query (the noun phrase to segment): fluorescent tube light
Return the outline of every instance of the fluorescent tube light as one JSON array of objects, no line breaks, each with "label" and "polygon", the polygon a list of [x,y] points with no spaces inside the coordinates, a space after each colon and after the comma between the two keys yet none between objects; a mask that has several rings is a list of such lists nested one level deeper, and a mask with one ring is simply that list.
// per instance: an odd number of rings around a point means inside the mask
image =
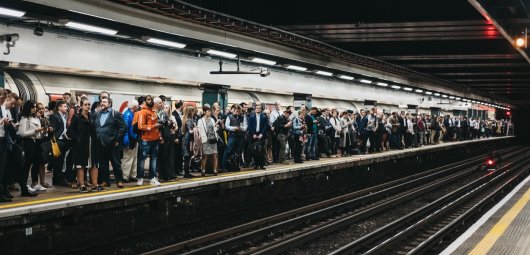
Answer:
[{"label": "fluorescent tube light", "polygon": [[434,96],[440,96],[440,93],[434,93]]},{"label": "fluorescent tube light", "polygon": [[395,89],[399,89],[402,87],[397,85],[392,85],[391,88]]},{"label": "fluorescent tube light", "polygon": [[453,96],[449,96],[449,99],[455,99],[455,97]]},{"label": "fluorescent tube light", "polygon": [[257,63],[268,65],[274,65],[277,63],[274,61],[268,60],[260,58],[252,58],[251,61]]},{"label": "fluorescent tube light", "polygon": [[286,68],[288,69],[300,71],[306,71],[307,69],[308,68],[292,65],[288,65]]},{"label": "fluorescent tube light", "polygon": [[153,38],[149,38],[147,41],[147,42],[160,45],[172,47],[177,48],[182,48],[186,47],[186,44],[179,43],[165,40]]},{"label": "fluorescent tube light", "polygon": [[403,88],[405,91],[411,91],[414,89],[407,87]]},{"label": "fluorescent tube light", "polygon": [[382,82],[377,82],[376,85],[385,87],[388,86],[388,83]]},{"label": "fluorescent tube light", "polygon": [[226,52],[215,50],[209,49],[207,52],[208,54],[220,56],[228,58],[235,58],[238,56],[235,54]]},{"label": "fluorescent tube light", "polygon": [[334,73],[323,71],[316,71],[315,73],[320,75],[327,76],[332,76],[333,74]]},{"label": "fluorescent tube light", "polygon": [[447,98],[449,96],[447,95],[442,95],[443,98]]},{"label": "fluorescent tube light", "polygon": [[7,8],[1,7],[0,8],[0,15],[15,17],[20,17],[24,16],[26,12],[22,11],[15,10]]},{"label": "fluorescent tube light", "polygon": [[66,23],[65,26],[76,29],[85,31],[98,33],[110,35],[115,35],[119,32],[116,30],[108,29],[90,25],[79,23],[70,21]]},{"label": "fluorescent tube light", "polygon": [[352,80],[355,78],[353,77],[344,75],[340,75],[339,77],[338,75],[338,78],[348,80]]},{"label": "fluorescent tube light", "polygon": [[373,83],[372,82],[371,80],[363,79],[358,80],[362,83],[369,84]]},{"label": "fluorescent tube light", "polygon": [[430,95],[432,95],[432,92],[428,91],[426,91],[425,94]]},{"label": "fluorescent tube light", "polygon": [[416,89],[415,92],[420,93],[422,93],[424,91],[420,89]]},{"label": "fluorescent tube light", "polygon": [[461,98],[459,97],[455,97],[456,100],[461,100]]}]

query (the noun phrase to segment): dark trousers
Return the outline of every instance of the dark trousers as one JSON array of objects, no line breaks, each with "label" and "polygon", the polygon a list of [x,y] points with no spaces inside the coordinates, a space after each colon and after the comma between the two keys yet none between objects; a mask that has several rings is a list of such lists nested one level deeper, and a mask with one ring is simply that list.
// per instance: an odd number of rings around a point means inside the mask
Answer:
[{"label": "dark trousers", "polygon": [[390,141],[390,146],[392,149],[396,149],[400,148],[399,140],[399,136],[397,132],[391,132],[390,137],[389,143]]},{"label": "dark trousers", "polygon": [[252,158],[252,154],[250,150],[250,145],[252,140],[253,140],[251,136],[249,134],[245,134],[245,136],[243,140],[243,161],[245,165],[250,165],[251,162],[253,157]]},{"label": "dark trousers", "polygon": [[99,165],[100,169],[98,177],[98,183],[105,182],[109,184],[111,183],[110,179],[110,175],[109,162],[111,163],[113,167],[114,175],[116,182],[123,182],[123,173],[121,167],[121,161],[119,158],[119,147],[108,147],[100,145],[98,147],[98,157]]},{"label": "dark trousers", "polygon": [[41,155],[41,140],[24,139],[23,144],[25,158],[24,167],[24,174],[26,180],[31,169],[31,176],[32,182],[38,182],[38,176],[39,168],[42,164]]},{"label": "dark trousers", "polygon": [[294,146],[292,154],[293,154],[294,162],[297,163],[302,162],[301,153],[302,155],[302,143],[300,140],[300,135],[295,134],[293,137],[293,146]]},{"label": "dark trousers", "polygon": [[274,163],[277,163],[279,159],[279,144],[278,140],[277,135],[273,133],[272,136],[271,143],[272,143],[271,147],[272,153],[272,159]]},{"label": "dark trousers", "polygon": [[17,144],[13,144],[11,150],[12,151],[7,150],[6,157],[6,164],[4,175],[2,182],[2,185],[4,188],[6,192],[8,190],[6,188],[10,181],[10,180],[14,180],[18,182],[22,192],[27,191],[27,178],[28,176],[24,174],[24,168],[23,153],[22,148]]},{"label": "dark trousers", "polygon": [[4,193],[3,192],[5,187],[6,190],[8,188],[4,186],[4,179],[7,166],[7,161],[8,151],[6,147],[6,143],[4,139],[3,141],[4,138],[0,138],[2,139],[0,142],[0,192]]},{"label": "dark trousers", "polygon": [[62,171],[65,160],[66,153],[69,148],[69,141],[57,140],[61,153],[60,157],[54,158],[52,159],[50,163],[51,164],[51,168],[53,172],[52,183],[57,185],[61,185],[65,183],[65,176],[63,172]]},{"label": "dark trousers", "polygon": [[176,174],[182,174],[183,166],[183,156],[181,143],[183,142],[183,138],[181,134],[178,139],[179,139],[179,145],[178,143],[175,147],[175,170]]}]

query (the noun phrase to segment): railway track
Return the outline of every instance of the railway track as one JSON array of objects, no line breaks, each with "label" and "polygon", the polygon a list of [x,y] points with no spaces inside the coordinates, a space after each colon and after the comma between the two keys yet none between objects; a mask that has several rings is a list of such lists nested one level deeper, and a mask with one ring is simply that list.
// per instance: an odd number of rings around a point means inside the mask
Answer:
[{"label": "railway track", "polygon": [[[413,199],[439,187],[446,183],[460,179],[479,170],[477,166],[485,159],[482,155],[466,160],[457,162],[417,174],[351,193],[255,221],[172,245],[146,253],[149,254],[278,254],[320,237],[326,234],[382,212],[407,200]],[[506,154],[505,159],[514,157],[527,149],[520,147],[513,147],[496,152]]]},{"label": "railway track", "polygon": [[512,159],[511,163],[506,164],[496,171],[486,175],[442,197],[435,201],[404,216],[393,222],[382,227],[359,239],[353,241],[330,253],[330,255],[347,254],[428,254],[437,253],[431,249],[442,245],[444,240],[449,240],[455,237],[454,232],[465,227],[470,219],[477,217],[482,210],[491,204],[516,185],[518,181],[524,179],[530,171],[528,164],[530,160],[525,157],[526,152]]}]

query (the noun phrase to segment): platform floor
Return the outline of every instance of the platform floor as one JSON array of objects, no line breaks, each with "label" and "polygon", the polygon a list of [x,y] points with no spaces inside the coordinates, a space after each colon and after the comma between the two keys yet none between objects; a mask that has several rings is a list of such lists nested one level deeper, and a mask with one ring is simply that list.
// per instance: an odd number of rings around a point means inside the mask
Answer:
[{"label": "platform floor", "polygon": [[530,176],[522,182],[494,207],[490,210],[447,248],[441,254],[445,255],[454,254],[464,254],[483,255],[487,254],[494,255],[504,254],[517,255],[530,255]]},{"label": "platform floor", "polygon": [[[10,191],[15,197],[12,202],[0,204],[0,218],[24,214],[27,213],[68,207],[70,206],[101,202],[136,196],[146,195],[204,185],[276,174],[313,168],[325,165],[365,160],[369,159],[409,153],[414,153],[421,150],[429,150],[434,148],[469,143],[479,142],[496,139],[508,138],[506,137],[487,138],[476,140],[458,142],[444,143],[403,150],[394,150],[378,153],[335,158],[322,158],[318,161],[308,161],[301,164],[280,165],[276,164],[268,166],[266,170],[260,170],[244,169],[240,172],[234,172],[219,174],[218,176],[208,175],[202,178],[198,172],[193,174],[198,177],[187,179],[179,178],[174,181],[162,183],[159,187],[149,185],[149,181],[144,181],[144,186],[137,186],[136,183],[126,183],[124,188],[117,188],[115,184],[103,192],[97,192],[81,193],[76,189],[65,187],[55,187],[50,188],[46,191],[40,192],[38,196],[33,198],[20,197],[20,192],[16,191]],[[51,173],[47,173],[47,177],[48,183],[51,183]]]}]

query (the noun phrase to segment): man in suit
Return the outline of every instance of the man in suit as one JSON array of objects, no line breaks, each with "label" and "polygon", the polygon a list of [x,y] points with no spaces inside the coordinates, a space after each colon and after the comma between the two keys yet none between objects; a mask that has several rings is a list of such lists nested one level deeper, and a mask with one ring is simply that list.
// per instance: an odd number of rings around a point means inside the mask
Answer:
[{"label": "man in suit", "polygon": [[112,98],[103,98],[100,102],[100,110],[93,119],[93,124],[95,128],[96,138],[95,144],[97,147],[98,157],[98,161],[100,169],[100,180],[98,180],[99,185],[105,183],[110,185],[110,178],[109,161],[112,163],[115,177],[118,188],[123,188],[123,175],[121,167],[121,163],[118,157],[119,153],[119,144],[123,139],[126,132],[126,125],[121,114],[109,107],[112,105]]},{"label": "man in suit", "polygon": [[254,161],[255,165],[254,169],[260,169],[265,170],[265,153],[264,142],[267,137],[268,126],[269,127],[267,118],[262,112],[262,104],[256,104],[255,111],[249,118],[248,126],[247,130],[250,137],[254,143],[259,143],[263,151],[262,155],[257,155],[254,152]]},{"label": "man in suit", "polygon": [[66,180],[62,170],[65,158],[66,153],[69,148],[70,144],[70,139],[67,135],[67,129],[66,125],[67,117],[67,106],[66,102],[58,100],[53,114],[50,115],[49,119],[50,125],[53,130],[53,135],[57,142],[59,146],[61,153],[59,157],[52,159],[51,168],[53,172],[52,183],[54,185],[67,186]]},{"label": "man in suit", "polygon": [[[177,131],[178,136],[177,138],[179,142],[182,141],[182,132],[179,131],[183,128],[182,127],[182,116],[183,118],[182,112],[183,102],[180,100],[175,103],[175,109],[172,113],[177,123],[178,129],[178,133]],[[176,146],[175,151],[175,161],[176,171],[177,175],[182,175],[183,165],[183,161],[182,146]]]}]

